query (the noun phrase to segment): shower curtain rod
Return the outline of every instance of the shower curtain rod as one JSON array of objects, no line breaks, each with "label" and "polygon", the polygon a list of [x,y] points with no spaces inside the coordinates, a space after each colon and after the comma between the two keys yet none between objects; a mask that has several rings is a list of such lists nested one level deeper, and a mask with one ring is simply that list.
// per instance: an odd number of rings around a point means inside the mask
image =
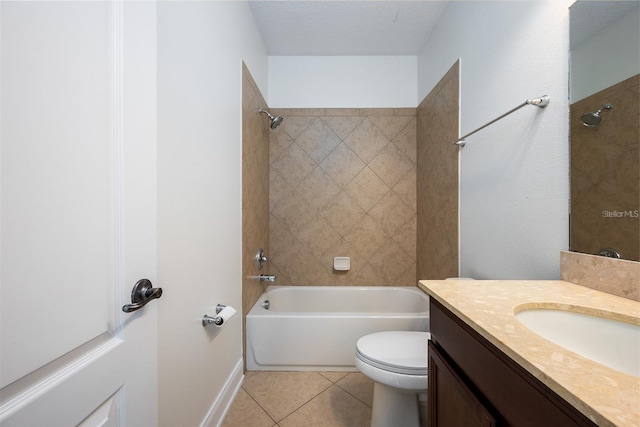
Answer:
[{"label": "shower curtain rod", "polygon": [[544,108],[548,105],[550,100],[548,96],[546,95],[533,99],[528,99],[523,103],[500,116],[486,124],[467,134],[461,137],[456,141],[452,141],[451,144],[456,145],[463,148],[466,144],[465,138],[466,138],[476,133],[481,130],[505,117],[523,107],[526,105],[532,105],[540,108]]}]

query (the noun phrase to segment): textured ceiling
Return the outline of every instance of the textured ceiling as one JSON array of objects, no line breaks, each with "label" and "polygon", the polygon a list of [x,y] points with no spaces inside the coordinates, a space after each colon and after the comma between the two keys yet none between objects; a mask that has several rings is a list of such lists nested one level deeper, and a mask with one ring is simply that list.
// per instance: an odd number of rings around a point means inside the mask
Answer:
[{"label": "textured ceiling", "polygon": [[[318,56],[349,55],[418,55],[449,0],[394,0],[378,1],[356,0],[345,1],[327,0],[258,0],[248,2],[270,55],[299,55]],[[604,27],[628,13],[638,13],[639,0],[581,0],[571,6],[571,46],[577,45]]]},{"label": "textured ceiling", "polygon": [[610,24],[616,21],[625,15],[631,13],[639,14],[639,9],[640,1],[636,0],[628,1],[619,0],[597,1],[583,1],[575,2],[570,8],[570,21],[571,47],[575,47],[600,30]]},{"label": "textured ceiling", "polygon": [[290,0],[270,1],[249,1],[255,19],[266,45],[269,55],[315,56],[364,55],[417,55],[424,44],[447,3],[443,0],[437,1],[302,1]]}]

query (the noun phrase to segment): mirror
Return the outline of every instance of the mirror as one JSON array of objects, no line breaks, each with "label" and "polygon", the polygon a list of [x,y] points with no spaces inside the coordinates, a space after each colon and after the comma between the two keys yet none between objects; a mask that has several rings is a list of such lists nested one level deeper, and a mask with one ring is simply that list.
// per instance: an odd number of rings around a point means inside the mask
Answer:
[{"label": "mirror", "polygon": [[570,8],[570,162],[571,186],[570,247],[572,251],[613,257],[636,261],[640,261],[640,113],[640,1],[604,1],[578,0]]}]

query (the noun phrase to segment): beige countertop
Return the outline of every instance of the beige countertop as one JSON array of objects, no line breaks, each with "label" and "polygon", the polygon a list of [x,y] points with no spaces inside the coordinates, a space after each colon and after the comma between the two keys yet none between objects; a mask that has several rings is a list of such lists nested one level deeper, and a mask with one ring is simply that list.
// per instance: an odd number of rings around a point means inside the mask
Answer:
[{"label": "beige countertop", "polygon": [[640,379],[592,361],[551,342],[529,330],[516,319],[515,312],[525,308],[560,307],[565,310],[586,312],[604,317],[640,324],[640,302],[630,300],[563,281],[487,281],[444,280],[438,281],[420,281],[418,287],[437,300],[475,330],[597,424],[603,426],[640,426]]}]

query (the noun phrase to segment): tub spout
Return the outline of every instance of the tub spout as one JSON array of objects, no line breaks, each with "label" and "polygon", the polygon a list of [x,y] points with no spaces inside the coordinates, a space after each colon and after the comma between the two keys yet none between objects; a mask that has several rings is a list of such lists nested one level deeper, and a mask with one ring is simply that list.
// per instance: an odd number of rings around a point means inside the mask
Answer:
[{"label": "tub spout", "polygon": [[266,275],[262,274],[260,275],[259,276],[259,280],[262,282],[275,282],[276,280],[276,276],[274,275]]}]

